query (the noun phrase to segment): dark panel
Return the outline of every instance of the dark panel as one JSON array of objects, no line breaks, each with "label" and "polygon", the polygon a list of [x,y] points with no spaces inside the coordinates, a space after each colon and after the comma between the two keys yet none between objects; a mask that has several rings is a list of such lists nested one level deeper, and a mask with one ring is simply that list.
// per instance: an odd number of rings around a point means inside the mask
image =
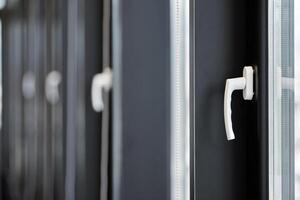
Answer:
[{"label": "dark panel", "polygon": [[195,176],[195,123],[195,0],[189,0],[190,2],[190,198],[191,200],[195,199],[195,183],[196,179],[194,178]]},{"label": "dark panel", "polygon": [[[267,137],[265,124],[267,124],[265,108],[267,93],[257,101],[244,101],[241,92],[235,92],[233,96],[232,105],[233,112],[232,116],[233,126],[236,136],[236,140],[230,141],[226,140],[223,115],[223,98],[226,79],[241,76],[244,65],[259,65],[258,72],[260,92],[266,92],[266,84],[265,80],[267,66],[263,59],[268,59],[265,50],[265,37],[267,33],[259,21],[267,27],[265,21],[267,15],[261,4],[236,0],[225,1],[217,0],[202,0],[195,2],[195,37],[196,43],[195,56],[196,60],[195,69],[195,139],[196,151],[195,155],[196,171],[196,199],[206,200],[261,199],[262,190],[267,192],[265,176],[262,181],[262,173],[266,172],[267,157],[265,153]],[[255,7],[249,7],[249,4],[255,4]],[[260,19],[252,15],[261,15]],[[252,50],[260,50],[252,54]],[[251,28],[252,35],[248,33]],[[253,48],[249,49],[252,44]],[[260,82],[263,78],[264,82]]]},{"label": "dark panel", "polygon": [[91,85],[93,77],[96,74],[102,72],[102,35],[103,5],[102,7],[103,1],[95,0],[85,1],[85,78],[85,102],[86,106],[85,110],[86,114],[85,126],[86,144],[86,186],[87,192],[86,199],[100,199],[100,167],[101,137],[101,114],[94,111],[92,107],[91,100]]},{"label": "dark panel", "polygon": [[123,200],[164,200],[169,199],[170,159],[169,151],[170,147],[169,143],[170,137],[169,129],[170,123],[169,109],[170,105],[169,93],[170,83],[170,70],[169,17],[169,0],[125,0],[118,2],[122,4],[120,9],[121,15],[121,31],[122,51],[121,56],[122,84],[122,129],[121,134],[122,140],[121,161],[121,166],[117,166],[121,169],[120,180],[120,194],[116,195]]},{"label": "dark panel", "polygon": [[[2,114],[3,124],[1,138],[1,145],[3,156],[1,160],[1,178],[3,190],[2,198],[4,199],[19,198],[22,194],[22,186],[21,182],[23,179],[23,173],[21,165],[23,165],[22,155],[17,153],[18,149],[22,148],[20,144],[22,124],[22,117],[23,101],[21,91],[21,85],[23,66],[22,60],[24,51],[22,41],[22,33],[24,25],[23,14],[23,5],[19,3],[20,4],[11,5],[11,1],[8,1],[8,6],[5,11],[1,11],[2,27],[3,32],[2,33],[2,58],[3,65],[2,74],[4,74],[3,79],[3,105],[3,116]],[[18,154],[18,159],[15,155]]]},{"label": "dark panel", "polygon": [[[248,140],[247,142],[248,160],[247,164],[249,173],[248,174],[249,183],[253,189],[252,195],[254,199],[269,199],[268,195],[269,191],[268,184],[268,174],[269,176],[268,167],[268,123],[268,0],[256,0],[254,1],[248,0],[246,5],[247,9],[247,24],[246,28],[247,34],[247,49],[246,64],[253,64],[257,65],[257,72],[256,76],[257,80],[256,85],[256,107],[250,110],[252,111],[251,118],[256,120],[257,125],[256,127],[256,131],[247,136]],[[257,112],[254,112],[255,108]]]}]

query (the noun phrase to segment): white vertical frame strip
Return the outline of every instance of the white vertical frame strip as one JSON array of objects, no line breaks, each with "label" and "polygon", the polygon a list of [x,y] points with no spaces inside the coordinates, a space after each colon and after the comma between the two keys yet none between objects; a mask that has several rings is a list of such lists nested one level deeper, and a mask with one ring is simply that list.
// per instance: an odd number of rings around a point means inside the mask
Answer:
[{"label": "white vertical frame strip", "polygon": [[269,12],[268,16],[269,26],[269,88],[269,200],[282,200],[282,157],[281,136],[282,136],[281,129],[281,70],[281,0],[269,0]]},{"label": "white vertical frame strip", "polygon": [[189,103],[190,101],[190,77],[190,60],[189,43],[190,27],[189,1],[183,0],[170,0],[170,29],[171,39],[170,43],[171,47],[171,122],[171,200],[186,200],[190,199],[190,117]]}]

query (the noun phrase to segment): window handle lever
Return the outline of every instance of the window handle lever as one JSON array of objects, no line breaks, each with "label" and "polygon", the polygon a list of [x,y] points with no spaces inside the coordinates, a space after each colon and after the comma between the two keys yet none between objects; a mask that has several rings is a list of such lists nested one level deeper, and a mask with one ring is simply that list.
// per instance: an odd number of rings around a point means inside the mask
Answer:
[{"label": "window handle lever", "polygon": [[234,78],[228,79],[226,81],[225,91],[224,98],[224,117],[225,127],[227,138],[228,140],[232,140],[235,139],[235,135],[232,126],[231,112],[232,114],[231,105],[231,99],[232,93],[236,90],[243,90],[243,96],[244,100],[252,100],[254,95],[253,88],[253,75],[254,71],[252,67],[253,66],[245,66],[243,70],[243,77]]},{"label": "window handle lever", "polygon": [[95,75],[93,78],[92,82],[91,95],[91,99],[93,108],[96,112],[100,112],[102,111],[104,107],[103,98],[103,92],[107,92],[111,89],[112,85],[112,73],[110,69],[111,68],[105,68],[103,72]]}]

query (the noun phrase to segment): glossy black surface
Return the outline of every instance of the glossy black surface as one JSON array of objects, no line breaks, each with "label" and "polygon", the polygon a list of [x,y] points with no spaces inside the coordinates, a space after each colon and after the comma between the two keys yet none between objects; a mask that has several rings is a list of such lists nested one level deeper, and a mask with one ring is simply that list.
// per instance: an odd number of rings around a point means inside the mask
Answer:
[{"label": "glossy black surface", "polygon": [[[195,165],[195,194],[197,200],[218,200],[267,199],[268,189],[267,183],[268,171],[268,164],[267,155],[268,151],[267,134],[267,55],[267,1],[260,1],[232,0],[228,1],[214,0],[195,1]],[[232,100],[232,114],[233,128],[237,138],[232,141],[227,141],[225,132],[223,110],[223,98],[226,79],[241,76],[244,65],[257,65],[257,99],[250,101],[243,100],[241,91],[234,92]]]}]

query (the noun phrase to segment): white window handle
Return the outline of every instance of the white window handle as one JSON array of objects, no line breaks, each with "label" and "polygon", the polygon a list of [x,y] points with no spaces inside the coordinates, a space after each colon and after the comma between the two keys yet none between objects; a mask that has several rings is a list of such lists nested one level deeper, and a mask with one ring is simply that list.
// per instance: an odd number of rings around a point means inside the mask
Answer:
[{"label": "white window handle", "polygon": [[103,72],[95,75],[93,78],[92,82],[91,97],[93,109],[97,112],[101,112],[103,110],[104,106],[102,94],[104,91],[107,92],[111,89],[112,85],[112,73],[110,69],[109,67],[105,68]]},{"label": "white window handle", "polygon": [[47,76],[45,82],[45,95],[48,102],[52,105],[54,105],[59,102],[60,97],[59,90],[59,85],[60,85],[62,81],[62,77],[59,71],[51,71]]},{"label": "white window handle", "polygon": [[228,140],[232,140],[235,139],[235,135],[233,131],[232,125],[231,112],[232,114],[231,107],[231,98],[233,91],[238,90],[243,90],[243,98],[246,100],[252,100],[254,94],[253,89],[253,74],[254,72],[252,66],[245,66],[243,70],[243,77],[234,78],[228,79],[226,81],[225,91],[224,98],[224,117],[225,127],[227,138]]}]

